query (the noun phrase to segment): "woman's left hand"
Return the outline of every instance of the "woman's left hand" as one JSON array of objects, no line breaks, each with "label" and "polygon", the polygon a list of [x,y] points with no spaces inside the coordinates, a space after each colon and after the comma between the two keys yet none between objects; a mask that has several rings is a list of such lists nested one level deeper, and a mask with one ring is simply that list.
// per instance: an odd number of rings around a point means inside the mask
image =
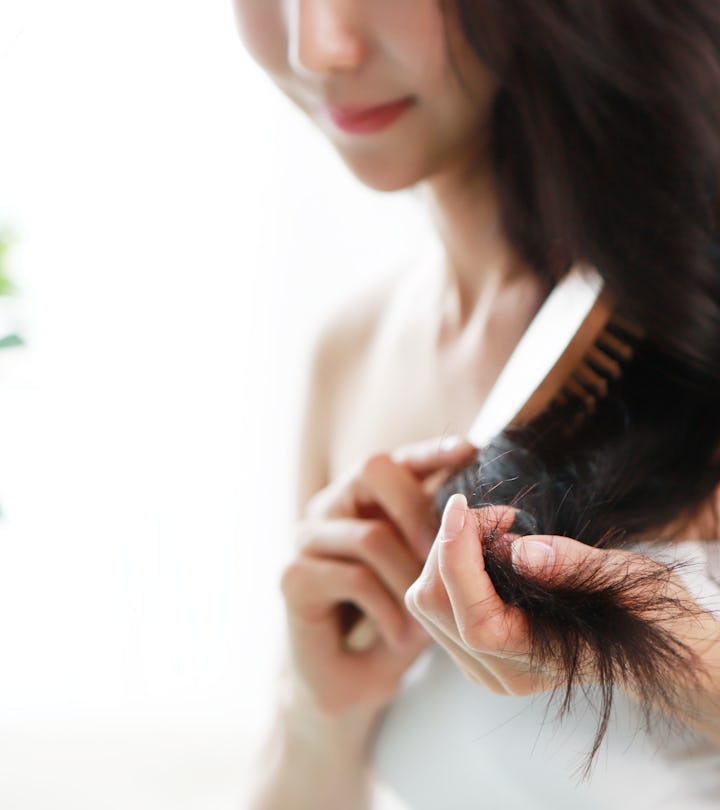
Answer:
[{"label": "woman's left hand", "polygon": [[[496,541],[511,543],[512,561],[517,570],[548,581],[562,580],[565,572],[571,577],[575,571],[601,567],[608,573],[617,565],[618,575],[648,563],[646,557],[623,550],[602,550],[562,536],[521,536],[509,534],[517,512],[511,507],[491,506],[470,510],[463,495],[454,495],[447,504],[440,530],[420,576],[406,593],[405,602],[408,609],[422,624],[430,635],[447,650],[467,678],[500,694],[527,695],[547,690],[563,683],[564,673],[546,668],[540,669],[532,662],[527,618],[522,610],[503,601],[496,591],[485,569],[483,554],[483,537],[491,533]],[[685,640],[690,632],[702,648],[708,639],[697,638],[710,632],[716,640],[719,623],[712,618],[707,628],[701,630],[696,616],[691,627],[672,628]],[[693,600],[678,578],[672,575],[665,583],[681,601]],[[579,679],[592,680],[593,666],[590,660]]]}]

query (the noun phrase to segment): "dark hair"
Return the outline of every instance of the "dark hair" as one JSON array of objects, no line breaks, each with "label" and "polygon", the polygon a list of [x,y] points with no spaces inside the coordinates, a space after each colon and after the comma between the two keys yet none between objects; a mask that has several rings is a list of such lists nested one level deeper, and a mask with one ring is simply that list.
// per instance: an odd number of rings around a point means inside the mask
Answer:
[{"label": "dark hair", "polygon": [[[542,277],[555,282],[576,262],[590,263],[599,271],[620,312],[646,333],[634,358],[596,411],[570,439],[563,428],[578,401],[551,410],[525,430],[511,430],[481,452],[477,463],[450,481],[437,499],[440,507],[452,491],[465,491],[471,502],[517,503],[540,520],[540,531],[572,536],[592,545],[616,546],[659,529],[705,504],[720,481],[720,258],[718,218],[720,211],[720,5],[714,0],[451,0],[469,44],[499,79],[492,115],[491,152],[505,231],[518,252]],[[578,663],[589,648],[594,655],[601,694],[600,723],[589,759],[596,753],[607,724],[614,685],[622,681],[670,713],[677,707],[672,685],[680,671],[697,678],[692,652],[668,631],[661,618],[689,608],[662,599],[669,569],[650,566],[640,579],[611,577],[601,570],[581,573],[571,582],[542,585],[514,571],[507,556],[489,543],[485,553],[488,570],[504,600],[524,607],[529,617],[534,658],[540,663],[556,655],[565,669],[566,706],[578,679]]]},{"label": "dark hair", "polygon": [[500,81],[492,115],[492,153],[505,231],[518,251],[539,272],[556,280],[577,260],[595,265],[618,301],[658,344],[706,369],[715,383],[720,379],[720,278],[717,249],[720,181],[720,4],[712,0],[523,0],[454,0],[466,38]]}]

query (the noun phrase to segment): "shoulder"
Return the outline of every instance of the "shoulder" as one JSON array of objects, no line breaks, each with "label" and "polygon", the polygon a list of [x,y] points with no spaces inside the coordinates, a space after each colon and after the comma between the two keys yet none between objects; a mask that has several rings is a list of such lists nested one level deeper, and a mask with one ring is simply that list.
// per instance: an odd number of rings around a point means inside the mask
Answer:
[{"label": "shoulder", "polygon": [[343,375],[372,345],[397,300],[399,289],[404,283],[404,272],[393,272],[380,282],[348,297],[328,316],[316,333],[311,356],[311,362],[315,372],[339,382]]},{"label": "shoulder", "polygon": [[409,274],[408,267],[402,266],[389,272],[379,281],[347,297],[327,316],[316,330],[307,354],[300,442],[300,468],[298,472],[298,505],[300,513],[310,496],[329,483],[330,475],[330,448],[339,404],[365,365],[382,331],[398,301]]},{"label": "shoulder", "polygon": [[317,372],[333,379],[336,384],[341,384],[343,379],[374,346],[407,329],[416,327],[419,321],[424,324],[439,310],[437,302],[442,286],[442,273],[438,272],[442,265],[441,248],[431,241],[421,253],[404,260],[388,270],[379,281],[345,297],[317,331],[312,354],[312,363]]}]

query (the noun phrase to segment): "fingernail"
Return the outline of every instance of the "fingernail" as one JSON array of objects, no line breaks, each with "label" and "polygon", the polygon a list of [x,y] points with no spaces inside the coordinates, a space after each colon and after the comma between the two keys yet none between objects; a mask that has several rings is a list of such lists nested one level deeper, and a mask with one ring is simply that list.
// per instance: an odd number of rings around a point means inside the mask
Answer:
[{"label": "fingernail", "polygon": [[518,510],[515,514],[513,523],[508,530],[508,534],[527,535],[535,535],[540,533],[537,521],[531,514],[523,510]]},{"label": "fingernail", "polygon": [[523,570],[533,573],[545,573],[551,571],[555,560],[555,551],[550,544],[537,540],[526,540],[519,538],[512,542],[511,549],[512,563],[514,568],[519,571]]},{"label": "fingernail", "polygon": [[439,532],[439,538],[443,541],[448,541],[453,539],[459,535],[463,529],[465,524],[467,505],[467,501],[466,496],[460,493],[455,493],[448,501],[445,507]]}]

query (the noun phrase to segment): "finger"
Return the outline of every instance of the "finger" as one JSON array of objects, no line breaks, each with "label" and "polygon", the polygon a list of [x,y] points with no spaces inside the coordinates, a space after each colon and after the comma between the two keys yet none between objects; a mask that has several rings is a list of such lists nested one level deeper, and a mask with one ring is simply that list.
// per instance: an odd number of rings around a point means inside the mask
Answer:
[{"label": "finger", "polygon": [[471,682],[485,687],[497,694],[505,694],[506,690],[492,672],[480,661],[473,657],[456,642],[433,623],[424,618],[418,619],[425,631],[453,660],[464,676]]},{"label": "finger", "polygon": [[614,569],[619,573],[634,568],[641,569],[646,563],[647,558],[621,549],[600,549],[563,536],[537,535],[529,535],[512,540],[511,555],[513,565],[519,572],[551,582],[559,582],[580,576],[585,579],[602,568],[606,575],[611,575]]},{"label": "finger", "polygon": [[452,617],[452,609],[437,567],[437,542],[435,542],[430,551],[420,574],[405,593],[405,604],[411,614],[424,623],[430,623],[438,625],[438,629],[444,630],[437,621],[438,616],[446,614]]},{"label": "finger", "polygon": [[422,568],[422,564],[388,523],[384,521],[345,518],[321,521],[306,521],[300,525],[298,536],[301,552],[313,556],[324,556],[343,559],[347,561],[360,561],[373,571],[402,605],[407,589],[417,577]]},{"label": "finger", "polygon": [[[442,539],[437,540],[429,556],[420,579],[406,596],[406,605],[412,602],[415,613],[431,635],[448,650],[466,677],[472,682],[481,684],[498,694],[525,694],[537,692],[546,683],[538,680],[537,673],[528,669],[529,661],[527,653],[527,627],[525,618],[521,611],[507,606],[498,599],[496,608],[488,607],[492,613],[483,628],[482,641],[470,644],[458,625],[458,620],[445,582],[439,570],[441,556],[445,547]],[[500,534],[507,527],[516,527],[517,513],[514,509],[490,507],[468,513],[487,534],[490,530]],[[450,516],[443,515],[446,520],[439,534],[440,538],[451,531]],[[463,499],[457,499],[461,507],[465,506]],[[478,541],[481,558],[482,549]]]},{"label": "finger", "polygon": [[[482,652],[468,649],[460,638],[449,601],[446,594],[447,608],[440,607],[434,610],[419,609],[411,588],[406,597],[406,605],[432,638],[447,651],[463,674],[470,682],[481,685],[497,694],[533,694],[548,687],[548,680],[539,680],[537,673],[528,669],[529,662],[527,654]],[[436,604],[442,601],[435,599]]]},{"label": "finger", "polygon": [[429,636],[445,649],[467,679],[474,683],[484,686],[495,693],[502,694],[506,692],[498,678],[489,668],[486,663],[473,656],[463,647],[452,618],[452,609],[437,569],[437,543],[431,551],[421,576],[408,590],[405,596],[405,604],[409,612],[418,620]]},{"label": "finger", "polygon": [[286,568],[282,576],[281,587],[286,603],[290,628],[301,628],[304,633],[316,631],[320,636],[326,636],[328,621],[337,622],[338,606],[344,602],[352,602],[374,620],[381,635],[390,647],[402,649],[410,627],[410,620],[396,600],[369,569],[359,564],[301,557]]},{"label": "finger", "polygon": [[441,544],[438,539],[433,546],[421,574],[405,595],[405,603],[412,614],[426,625],[434,627],[436,631],[459,647],[464,643],[460,634],[447,589],[439,570],[439,551]]},{"label": "finger", "polygon": [[[554,681],[532,668],[528,652],[527,621],[522,611],[503,604],[489,582],[490,593],[497,601],[496,605],[491,605],[487,596],[471,591],[472,597],[486,600],[480,629],[472,638],[463,628],[463,618],[451,600],[452,592],[440,570],[441,561],[448,541],[441,538],[451,537],[458,527],[453,525],[453,515],[446,509],[438,540],[429,556],[421,576],[406,596],[406,604],[438,642],[443,644],[470,681],[480,683],[499,694],[532,694],[549,687]],[[463,498],[456,498],[450,506],[458,506],[465,519],[474,519],[477,536],[475,565],[483,567],[481,536],[493,531],[500,542],[504,539],[503,532],[518,526],[518,512],[514,508],[492,507],[471,511],[467,509]],[[472,560],[461,560],[463,573]],[[514,533],[505,539],[509,544]]]},{"label": "finger", "polygon": [[[420,575],[411,587],[411,593],[406,593],[405,600],[407,606],[409,597],[414,608],[426,619],[432,622],[441,630],[459,644],[463,643],[458,630],[456,619],[446,585],[440,572],[439,557],[444,544],[443,540],[453,528],[449,525],[453,507],[458,504],[463,515],[468,514],[475,521],[477,536],[477,545],[474,549],[479,556],[476,565],[481,567],[484,577],[489,580],[485,572],[481,536],[490,534],[504,536],[503,532],[508,528],[515,529],[518,515],[525,514],[512,507],[497,507],[492,505],[468,511],[466,499],[460,494],[449,500],[443,515],[443,522],[438,533],[438,537],[430,552]],[[472,588],[472,576],[468,586]],[[508,541],[516,534],[508,536]]]},{"label": "finger", "polygon": [[392,454],[393,459],[407,467],[421,482],[423,491],[434,500],[436,494],[451,474],[462,467],[472,463],[478,457],[478,449],[470,442],[458,435],[427,440],[403,447]]},{"label": "finger", "polygon": [[478,450],[472,443],[459,436],[449,436],[451,437],[435,438],[411,444],[398,449],[392,453],[393,460],[404,466],[418,478],[423,478],[445,468],[453,468],[465,463],[470,463],[473,457],[477,456]]},{"label": "finger", "polygon": [[[424,512],[430,511],[430,521],[421,520],[419,529],[421,540],[418,547],[421,559],[425,557],[439,520],[434,504],[434,494],[438,486],[430,486],[429,482],[438,471],[444,479],[448,471],[470,461],[478,451],[473,445],[457,436],[443,439],[433,439],[408,445],[395,451],[392,455],[378,454],[370,458],[359,468],[339,478],[311,499],[305,512],[310,516],[343,516],[350,517],[373,516],[366,511],[372,506],[372,498],[378,496],[376,481],[378,486],[387,486],[390,466],[394,465],[410,475],[399,474],[398,481],[402,488],[400,493],[401,503],[395,511],[392,504],[384,501],[379,505],[388,516],[397,521],[399,526],[408,530],[404,516],[409,511],[402,506],[403,492],[411,500],[410,515],[419,502]],[[358,504],[366,510],[361,514],[358,509]],[[410,530],[414,531],[415,527],[411,520]],[[413,486],[418,481],[421,486]]]},{"label": "finger", "polygon": [[327,517],[376,517],[378,508],[394,525],[403,539],[421,561],[425,559],[436,533],[439,519],[432,497],[424,491],[420,483],[409,470],[393,461],[389,455],[379,454],[368,459],[356,474],[341,490],[329,493],[323,508]]},{"label": "finger", "polygon": [[393,523],[421,562],[425,560],[435,538],[439,523],[439,516],[432,495],[424,490],[422,485],[410,471],[386,456],[378,456],[365,467],[364,474],[357,493],[359,503],[367,502],[376,503]]},{"label": "finger", "polygon": [[438,569],[438,553],[439,543],[436,542],[431,550],[421,574],[404,595],[406,607],[427,629],[432,628],[436,639],[445,646],[445,641],[451,642],[459,649],[462,645],[462,640],[458,632],[452,608],[445,586]]},{"label": "finger", "polygon": [[526,621],[520,610],[509,606],[498,595],[485,569],[481,536],[489,527],[495,534],[495,542],[502,542],[502,535],[513,523],[515,515],[514,510],[495,507],[472,511],[467,508],[467,501],[463,495],[453,495],[446,505],[439,534],[437,562],[439,573],[446,590],[461,642],[471,650],[505,654],[526,653]]}]

